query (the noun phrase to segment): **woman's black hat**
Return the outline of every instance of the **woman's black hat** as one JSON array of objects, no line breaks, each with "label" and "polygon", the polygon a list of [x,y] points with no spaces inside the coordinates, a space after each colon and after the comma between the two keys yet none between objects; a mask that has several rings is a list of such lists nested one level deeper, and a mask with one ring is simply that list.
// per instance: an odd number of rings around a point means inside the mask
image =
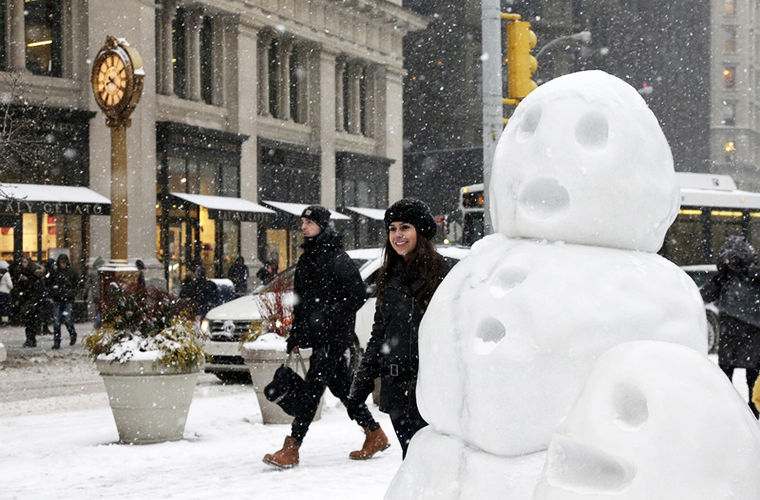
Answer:
[{"label": "woman's black hat", "polygon": [[387,231],[391,222],[406,222],[412,224],[415,228],[417,232],[428,239],[432,239],[436,233],[437,227],[434,219],[428,206],[423,202],[419,200],[411,198],[405,198],[396,202],[387,209],[385,213],[384,220]]}]

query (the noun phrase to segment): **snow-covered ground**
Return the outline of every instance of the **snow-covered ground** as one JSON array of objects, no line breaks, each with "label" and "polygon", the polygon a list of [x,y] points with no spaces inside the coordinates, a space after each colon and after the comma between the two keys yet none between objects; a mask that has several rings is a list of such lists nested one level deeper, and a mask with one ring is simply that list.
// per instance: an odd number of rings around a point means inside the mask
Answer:
[{"label": "snow-covered ground", "polygon": [[[9,359],[0,373],[0,499],[176,498],[187,499],[227,498],[363,500],[381,499],[401,463],[401,453],[388,418],[374,406],[370,407],[391,439],[392,447],[366,463],[348,460],[348,452],[361,446],[363,436],[360,429],[348,419],[340,403],[328,393],[322,419],[313,424],[301,450],[301,466],[287,471],[276,470],[260,462],[263,455],[279,448],[290,427],[285,425],[263,425],[252,386],[222,385],[211,375],[202,375],[198,383],[182,441],[142,446],[117,445],[118,436],[103,385],[92,364],[84,356],[79,345],[50,352],[51,338],[41,337],[37,350],[20,350],[20,333],[0,330],[0,340],[9,347]],[[743,370],[737,370],[734,376],[735,385],[744,399],[747,393]]]},{"label": "snow-covered ground", "polygon": [[48,336],[38,337],[38,349],[21,350],[23,335],[16,328],[0,330],[0,339],[9,349],[9,358],[0,372],[0,499],[176,498],[260,498],[269,500],[290,499],[381,499],[401,462],[401,453],[388,418],[372,405],[371,410],[389,435],[393,446],[368,462],[349,461],[347,453],[361,446],[364,436],[360,428],[348,418],[341,404],[328,393],[321,420],[313,423],[302,447],[300,467],[285,471],[276,470],[260,461],[264,454],[279,449],[290,428],[286,425],[263,425],[252,386],[223,385],[210,375],[202,375],[198,383],[182,441],[139,446],[117,444],[118,436],[103,384],[92,363],[84,357],[80,345],[51,352],[52,339]]},{"label": "snow-covered ground", "polygon": [[[314,423],[302,446],[301,466],[282,472],[262,463],[262,456],[279,448],[290,427],[285,425],[263,425],[253,390],[248,385],[247,390],[233,387],[228,392],[199,387],[191,406],[183,441],[139,446],[116,444],[118,436],[105,394],[92,395],[103,403],[97,408],[0,418],[0,497],[16,499],[163,498],[366,499],[381,499],[402,459],[398,444],[366,463],[348,460],[348,452],[361,446],[363,434],[334,399],[324,411],[322,419]],[[390,421],[381,414],[379,418],[384,428],[391,431]]]}]

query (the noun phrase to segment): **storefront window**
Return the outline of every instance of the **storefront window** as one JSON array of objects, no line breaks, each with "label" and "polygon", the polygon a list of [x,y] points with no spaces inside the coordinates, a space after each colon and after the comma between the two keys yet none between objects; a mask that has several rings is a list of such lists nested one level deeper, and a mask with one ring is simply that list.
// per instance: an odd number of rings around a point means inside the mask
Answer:
[{"label": "storefront window", "polygon": [[10,262],[14,259],[14,251],[15,221],[16,217],[10,216],[3,216],[0,220],[0,259]]},{"label": "storefront window", "polygon": [[227,277],[228,275],[229,268],[234,262],[240,251],[240,223],[233,221],[225,221],[221,223],[222,225],[222,277]]},{"label": "storefront window", "polygon": [[217,177],[219,174],[219,170],[218,166],[210,161],[207,160],[199,162],[198,177],[199,175],[199,189],[197,193],[205,195],[215,195],[219,194],[217,187]]},{"label": "storefront window", "polygon": [[187,180],[186,176],[185,159],[183,158],[169,157],[167,161],[167,179],[169,192],[186,192],[186,184]]},{"label": "storefront window", "polygon": [[199,214],[199,236],[201,252],[201,260],[209,278],[219,277],[214,274],[214,254],[216,238],[216,221],[208,217],[208,210],[204,207],[200,207]]},{"label": "storefront window", "polygon": [[59,0],[36,0],[25,2],[25,9],[26,68],[34,74],[58,77],[62,76],[61,51],[62,34],[61,25],[61,9]]}]

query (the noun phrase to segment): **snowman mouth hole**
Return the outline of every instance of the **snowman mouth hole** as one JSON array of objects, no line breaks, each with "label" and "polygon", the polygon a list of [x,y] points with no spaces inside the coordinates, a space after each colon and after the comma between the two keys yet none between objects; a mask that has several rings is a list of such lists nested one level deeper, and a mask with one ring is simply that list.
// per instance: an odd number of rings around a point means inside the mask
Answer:
[{"label": "snowman mouth hole", "polygon": [[546,481],[551,485],[557,488],[584,494],[612,494],[620,492],[631,484],[636,474],[636,467],[625,460],[598,449],[560,435],[554,434],[547,453]]},{"label": "snowman mouth hole", "polygon": [[539,219],[546,219],[558,216],[569,210],[570,204],[570,198],[568,190],[563,186],[554,178],[540,178],[529,181],[521,190],[518,195],[518,208],[527,215]]}]

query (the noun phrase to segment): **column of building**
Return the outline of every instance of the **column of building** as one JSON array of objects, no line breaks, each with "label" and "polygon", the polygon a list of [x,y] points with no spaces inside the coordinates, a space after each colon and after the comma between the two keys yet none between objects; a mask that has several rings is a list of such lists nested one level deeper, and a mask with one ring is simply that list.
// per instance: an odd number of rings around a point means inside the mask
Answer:
[{"label": "column of building", "polygon": [[[240,177],[241,181],[240,190],[240,197],[258,203],[258,156],[256,120],[260,110],[268,110],[268,86],[264,95],[266,99],[261,98],[262,94],[257,94],[255,87],[268,84],[268,51],[265,44],[272,43],[268,32],[261,33],[262,26],[239,22],[230,19],[225,27],[230,39],[227,47],[231,60],[237,61],[236,70],[230,74],[228,80],[232,80],[226,105],[237,124],[237,131],[249,137],[241,145]],[[240,236],[241,252],[248,265],[255,266],[254,259],[257,254],[257,224],[244,222],[241,226]],[[263,45],[260,50],[259,43]],[[262,52],[266,55],[261,57]]]},{"label": "column of building", "polygon": [[314,67],[314,78],[317,82],[318,94],[318,104],[317,117],[311,120],[319,135],[321,172],[320,193],[321,203],[329,207],[335,207],[336,199],[336,154],[335,143],[336,131],[342,130],[343,115],[342,100],[342,73],[346,67],[344,61],[336,59],[335,53],[323,48],[315,55]]},{"label": "column of building", "polygon": [[257,52],[258,56],[258,75],[259,105],[258,110],[260,115],[265,116],[271,116],[270,110],[269,67],[270,53],[272,46],[273,36],[271,32],[267,31],[263,31],[260,35],[259,43],[260,47]]},{"label": "column of building", "polygon": [[164,0],[162,4],[162,10],[156,15],[159,15],[159,25],[158,34],[159,54],[156,62],[157,64],[158,93],[165,95],[174,95],[173,32],[173,23],[176,16],[176,2],[173,0]]},{"label": "column of building", "polygon": [[26,44],[25,37],[25,30],[24,13],[25,7],[24,0],[10,0],[9,4],[10,22],[10,28],[9,33],[10,37],[9,44],[9,69],[16,71],[21,71],[25,70],[25,48]]},{"label": "column of building", "polygon": [[346,61],[341,58],[336,61],[334,65],[335,71],[334,77],[335,81],[334,89],[335,89],[334,101],[335,113],[335,129],[338,131],[345,131],[344,108],[344,91],[343,87],[344,73],[346,70]]}]

